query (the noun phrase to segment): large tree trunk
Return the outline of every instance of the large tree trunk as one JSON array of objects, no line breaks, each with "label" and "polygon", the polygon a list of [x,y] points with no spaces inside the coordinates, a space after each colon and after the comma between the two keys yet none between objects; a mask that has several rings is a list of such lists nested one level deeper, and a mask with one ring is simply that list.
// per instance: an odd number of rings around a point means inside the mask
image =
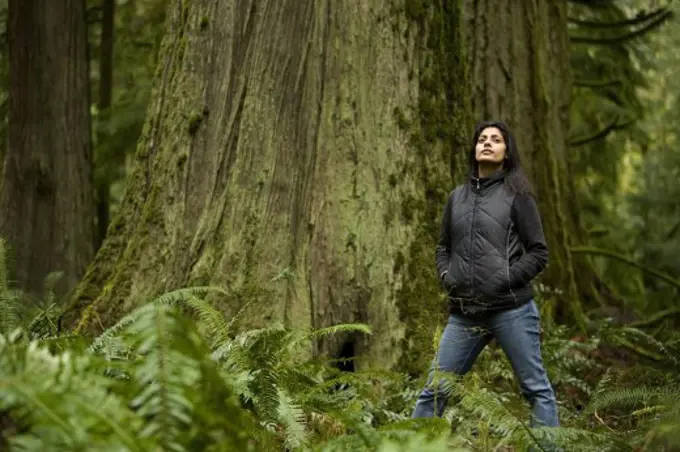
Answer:
[{"label": "large tree trunk", "polygon": [[569,315],[579,321],[583,321],[580,300],[598,298],[593,285],[594,273],[587,261],[570,253],[569,248],[583,239],[577,207],[572,201],[575,195],[569,173],[568,143],[570,93],[572,84],[569,57],[566,1],[525,0],[507,3],[504,7],[482,0],[465,0],[466,23],[471,49],[468,55],[474,85],[472,97],[475,113],[482,119],[499,119],[508,123],[515,133],[524,165],[536,190],[550,252],[550,262],[542,278],[543,283],[562,292],[553,298],[559,301],[558,308],[560,313]]},{"label": "large tree trunk", "polygon": [[[401,289],[412,243],[422,223],[425,204],[438,221],[445,194],[451,189],[446,147],[432,147],[429,152],[413,153],[411,141],[434,142],[433,131],[421,135],[418,112],[419,91],[421,24],[395,2],[384,0],[339,1],[301,0],[173,1],[169,6],[167,34],[160,53],[160,67],[146,125],[119,214],[112,221],[109,234],[77,292],[65,322],[78,322],[78,331],[97,331],[152,295],[186,285],[215,284],[227,286],[234,295],[220,304],[230,314],[251,299],[255,304],[245,317],[249,326],[283,323],[295,327],[319,327],[346,322],[367,322],[375,330],[370,340],[347,338],[367,360],[389,366],[399,358],[401,339],[411,337],[400,318]],[[427,274],[430,293],[435,293],[433,233],[425,244],[428,254],[417,270]],[[413,301],[422,307],[441,305],[440,298],[422,293]],[[317,344],[317,351],[339,355],[342,344],[332,341]],[[424,202],[426,189],[433,201]],[[456,107],[449,104],[448,113],[456,113]]]},{"label": "large tree trunk", "polygon": [[0,199],[0,234],[7,239],[13,251],[15,278],[19,287],[31,293],[41,294],[44,278],[51,272],[60,271],[65,273],[56,291],[62,293],[77,284],[93,256],[93,208],[89,110],[89,84],[85,0],[66,0],[59,2],[43,0],[10,0],[8,13],[9,81],[10,98],[8,140]]},{"label": "large tree trunk", "polygon": [[[343,322],[368,322],[376,331],[368,342],[354,337],[356,350],[368,362],[389,366],[398,362],[404,370],[420,373],[431,358],[435,326],[440,326],[445,305],[435,282],[434,247],[445,198],[456,183],[463,181],[471,124],[469,72],[475,73],[475,112],[505,119],[516,129],[530,174],[537,185],[552,254],[550,280],[563,290],[576,291],[571,258],[567,250],[570,231],[557,227],[567,223],[560,182],[566,177],[566,107],[569,87],[564,10],[541,1],[536,10],[528,0],[505,10],[487,2],[467,2],[464,17],[455,2],[360,0],[353,2],[323,2],[311,0],[246,0],[224,2],[172,1],[159,71],[147,122],[123,203],[64,320],[82,331],[96,332],[148,297],[183,285],[225,284],[233,294],[220,305],[229,314],[251,299],[256,307],[245,317],[250,326],[281,322],[291,326],[320,327]],[[332,341],[318,344],[317,351],[338,355],[343,344]]]}]

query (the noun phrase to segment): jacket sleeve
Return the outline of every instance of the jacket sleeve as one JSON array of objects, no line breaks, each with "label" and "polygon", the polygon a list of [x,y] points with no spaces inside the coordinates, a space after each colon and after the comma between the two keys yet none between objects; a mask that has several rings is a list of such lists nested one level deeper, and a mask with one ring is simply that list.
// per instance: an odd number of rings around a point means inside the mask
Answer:
[{"label": "jacket sleeve", "polygon": [[453,196],[450,194],[448,200],[445,206],[442,218],[440,231],[439,240],[435,250],[435,255],[437,275],[438,280],[442,280],[445,272],[448,267],[450,259],[450,252],[451,240],[450,236],[451,216],[452,202]]},{"label": "jacket sleeve", "polygon": [[519,238],[524,248],[524,255],[511,266],[509,272],[510,287],[514,288],[526,285],[540,273],[546,266],[548,262],[548,250],[539,211],[534,197],[530,195],[516,195],[513,203],[512,216]]}]

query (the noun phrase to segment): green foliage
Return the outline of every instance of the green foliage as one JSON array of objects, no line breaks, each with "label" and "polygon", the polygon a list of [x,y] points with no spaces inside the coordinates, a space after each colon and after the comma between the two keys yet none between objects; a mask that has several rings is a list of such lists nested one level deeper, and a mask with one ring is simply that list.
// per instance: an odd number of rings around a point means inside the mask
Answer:
[{"label": "green foliage", "polygon": [[680,42],[677,14],[678,2],[651,2],[643,0],[569,3],[569,23],[572,40],[572,64],[575,80],[571,113],[573,147],[571,157],[573,182],[578,191],[578,201],[592,247],[606,251],[591,256],[600,274],[618,300],[623,300],[626,310],[636,316],[656,315],[660,310],[667,314],[654,320],[657,325],[674,325],[678,317],[672,309],[677,308],[678,288],[653,273],[662,273],[677,281],[680,270],[677,257],[680,250],[680,237],[678,224],[678,166],[680,159],[676,144],[677,116],[676,99],[678,56],[675,50]]},{"label": "green foliage", "polygon": [[[126,156],[134,154],[147,112],[153,80],[157,64],[157,53],[162,35],[167,3],[159,0],[123,1],[118,0],[116,4],[114,32],[114,53],[112,85],[112,104],[106,111],[100,111],[97,102],[93,103],[92,109],[95,179],[96,186],[110,186],[112,207],[113,211],[123,192],[122,186],[126,172]],[[92,92],[99,93],[101,76],[99,69],[101,30],[101,23],[98,19],[90,28],[91,70]],[[91,8],[98,8],[100,2],[96,2]],[[98,101],[97,96],[93,100]]]},{"label": "green foliage", "polygon": [[[574,72],[573,101],[571,106],[572,168],[581,206],[589,229],[608,216],[607,203],[616,193],[622,172],[621,150],[629,139],[645,142],[648,138],[638,121],[643,117],[644,111],[639,92],[648,82],[641,68],[651,64],[646,53],[642,51],[642,44],[649,34],[636,35],[639,30],[645,30],[652,24],[658,25],[668,19],[668,12],[664,10],[659,14],[647,17],[620,1],[613,1],[594,7],[579,3],[572,3],[569,12],[569,24],[572,43],[571,66]],[[631,35],[630,39],[611,39]]]},{"label": "green foliage", "polygon": [[[35,337],[29,327],[0,334],[0,439],[13,450],[197,450],[308,450],[312,451],[489,450],[518,450],[555,443],[568,450],[664,450],[660,444],[678,444],[680,336],[662,343],[641,330],[600,322],[593,340],[573,336],[567,327],[552,328],[543,340],[544,357],[560,401],[561,428],[527,428],[528,406],[520,397],[512,370],[497,346],[490,346],[481,356],[473,371],[464,377],[441,374],[450,402],[443,419],[409,419],[423,380],[375,369],[354,373],[341,372],[330,363],[303,353],[317,337],[348,332],[371,334],[366,325],[339,325],[312,331],[292,330],[278,326],[240,332],[234,329],[235,319],[227,319],[204,300],[207,295],[225,290],[215,287],[194,287],[167,293],[134,311],[85,346],[70,336]],[[636,355],[641,362],[614,363],[608,354],[623,351]]]}]

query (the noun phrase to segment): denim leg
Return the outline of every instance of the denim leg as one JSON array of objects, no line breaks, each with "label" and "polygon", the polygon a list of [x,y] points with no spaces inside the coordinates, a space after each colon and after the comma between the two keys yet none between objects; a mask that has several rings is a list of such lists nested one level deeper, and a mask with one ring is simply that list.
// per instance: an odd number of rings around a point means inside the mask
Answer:
[{"label": "denim leg", "polygon": [[507,356],[518,379],[522,393],[529,400],[532,410],[531,427],[541,426],[558,427],[559,423],[555,395],[544,366],[541,353],[540,334],[540,317],[535,302],[531,301],[517,308],[495,314],[490,320],[489,327]]},{"label": "denim leg", "polygon": [[419,396],[412,414],[412,418],[421,417],[431,417],[436,416],[441,417],[446,405],[448,394],[438,388],[431,387],[435,370],[446,372],[453,372],[459,375],[463,375],[469,371],[479,354],[492,338],[490,332],[484,328],[482,323],[460,315],[451,315],[441,338],[437,355],[432,363],[426,386]]}]

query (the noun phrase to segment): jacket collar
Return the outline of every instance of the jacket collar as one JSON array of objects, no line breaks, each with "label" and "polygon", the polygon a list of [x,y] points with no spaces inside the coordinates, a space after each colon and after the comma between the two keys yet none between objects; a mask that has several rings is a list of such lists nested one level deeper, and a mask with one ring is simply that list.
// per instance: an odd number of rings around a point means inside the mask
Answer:
[{"label": "jacket collar", "polygon": [[503,181],[507,175],[506,171],[502,169],[485,178],[478,178],[476,169],[470,178],[470,185],[473,190],[478,191],[484,190]]}]

